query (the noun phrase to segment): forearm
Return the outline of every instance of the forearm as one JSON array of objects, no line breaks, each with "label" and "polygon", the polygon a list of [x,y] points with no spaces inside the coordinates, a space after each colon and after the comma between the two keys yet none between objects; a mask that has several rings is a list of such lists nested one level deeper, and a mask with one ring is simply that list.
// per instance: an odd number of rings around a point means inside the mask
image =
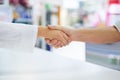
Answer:
[{"label": "forearm", "polygon": [[73,32],[72,34],[74,35],[72,37],[73,41],[80,41],[92,43],[111,43],[120,41],[120,33],[117,31],[118,30],[113,27],[108,27],[110,28],[107,27],[105,28],[95,28],[89,29],[91,28],[87,29],[78,29],[74,31]]}]

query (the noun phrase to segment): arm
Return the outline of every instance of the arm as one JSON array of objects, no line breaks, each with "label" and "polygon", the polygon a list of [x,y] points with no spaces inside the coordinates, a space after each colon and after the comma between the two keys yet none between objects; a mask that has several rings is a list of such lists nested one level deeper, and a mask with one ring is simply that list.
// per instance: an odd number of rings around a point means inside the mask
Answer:
[{"label": "arm", "polygon": [[37,30],[37,26],[22,24],[16,24],[18,23],[14,24],[15,23],[0,22],[0,48],[3,48],[17,51],[28,52],[32,52],[36,41]]},{"label": "arm", "polygon": [[92,28],[81,29],[73,30],[71,34],[72,40],[75,41],[81,41],[91,43],[97,43],[102,44],[107,43],[111,43],[120,41],[120,34],[117,29],[113,26],[112,27],[108,27],[98,28],[94,28],[90,29]]},{"label": "arm", "polygon": [[41,26],[39,27],[38,28],[38,35],[36,36],[41,37],[47,38],[51,40],[52,39],[54,39],[58,41],[62,42],[62,44],[66,45],[67,44],[71,41],[70,40],[68,36],[64,33],[62,31],[56,30],[50,30],[46,27]]},{"label": "arm", "polygon": [[[116,27],[112,26],[111,27],[107,27],[97,28],[90,28],[76,29],[65,28],[57,27],[49,27],[49,29],[56,29],[60,30],[64,32],[68,35],[70,36],[68,37],[70,37],[72,41],[81,41],[90,43],[94,43],[101,44],[110,43],[119,42],[120,40],[120,33],[119,33],[117,28]],[[62,45],[58,45],[56,40],[52,40],[46,39],[46,41],[50,44],[54,46],[58,46],[58,47]]]},{"label": "arm", "polygon": [[34,25],[19,24],[15,23],[17,24],[12,23],[0,22],[0,48],[5,48],[12,49],[20,51],[23,51],[32,52],[36,41],[37,36],[38,37],[43,37],[51,39],[49,40],[54,39],[58,41],[62,44],[65,45],[69,42],[69,38],[66,34],[61,31],[54,30],[50,30],[46,27],[41,26],[41,27],[34,26]]}]

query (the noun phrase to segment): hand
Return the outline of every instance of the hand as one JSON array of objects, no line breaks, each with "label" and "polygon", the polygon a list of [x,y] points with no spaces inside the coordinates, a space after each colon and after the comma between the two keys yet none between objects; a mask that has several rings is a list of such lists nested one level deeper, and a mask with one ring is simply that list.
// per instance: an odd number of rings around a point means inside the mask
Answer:
[{"label": "hand", "polygon": [[63,43],[55,39],[49,40],[51,39],[45,38],[46,42],[50,45],[56,48],[59,48],[64,46],[68,44],[63,44]]},{"label": "hand", "polygon": [[[70,41],[70,38],[63,32],[59,30],[48,30],[47,35],[48,37],[45,39],[49,39],[45,41],[49,42],[48,41],[48,40],[51,41],[53,43],[58,42],[55,44],[57,45],[51,45],[57,48],[63,46],[63,45],[67,45]],[[55,42],[53,42],[53,41],[54,41]]]},{"label": "hand", "polygon": [[70,39],[69,43],[65,45],[61,43],[61,42],[54,39],[52,40],[45,38],[47,39],[45,39],[47,43],[53,46],[58,47],[62,47],[68,45],[72,40],[72,35],[73,29],[69,28],[65,28],[58,26],[57,27],[49,26],[48,28],[52,30],[58,30],[62,31],[67,34],[68,37],[69,35]]},{"label": "hand", "polygon": [[69,36],[71,39],[72,37],[72,35],[74,28],[68,28],[60,26],[52,26],[50,25],[47,27],[51,30],[59,30],[63,32]]}]

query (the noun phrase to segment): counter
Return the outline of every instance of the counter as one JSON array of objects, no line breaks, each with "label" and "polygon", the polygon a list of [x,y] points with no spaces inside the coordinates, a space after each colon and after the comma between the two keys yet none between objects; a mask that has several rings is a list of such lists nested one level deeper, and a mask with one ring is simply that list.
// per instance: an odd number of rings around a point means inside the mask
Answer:
[{"label": "counter", "polygon": [[45,51],[40,49],[35,49],[34,53],[20,53],[9,51],[0,50],[0,80],[119,80],[120,78],[120,71],[115,70],[111,69],[105,67],[90,63],[86,62],[81,62],[81,61],[68,58],[64,57],[54,53]]}]

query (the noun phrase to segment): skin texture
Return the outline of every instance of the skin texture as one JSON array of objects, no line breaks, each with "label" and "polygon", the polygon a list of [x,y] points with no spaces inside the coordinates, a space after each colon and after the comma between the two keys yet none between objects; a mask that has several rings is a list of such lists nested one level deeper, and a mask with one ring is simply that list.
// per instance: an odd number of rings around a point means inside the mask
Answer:
[{"label": "skin texture", "polygon": [[[50,40],[56,40],[57,41],[59,45],[66,45],[70,42],[70,38],[63,32],[59,30],[53,30],[55,29],[51,30],[46,27],[38,27],[38,35],[36,36],[41,37],[42,37],[46,38]],[[55,46],[54,45],[54,47],[55,47]],[[56,46],[56,48],[57,48],[57,47]]]},{"label": "skin texture", "polygon": [[[54,30],[58,30],[62,31],[68,35],[70,37],[71,41],[80,41],[89,43],[102,44],[110,43],[119,42],[120,40],[120,34],[117,29],[113,26],[109,27],[95,28],[87,28],[77,29],[73,29],[61,27],[58,26],[58,27],[49,26],[49,29]],[[61,43],[60,45],[60,42],[54,39],[52,40],[46,39],[47,42],[51,45],[57,47],[66,46]]]}]

